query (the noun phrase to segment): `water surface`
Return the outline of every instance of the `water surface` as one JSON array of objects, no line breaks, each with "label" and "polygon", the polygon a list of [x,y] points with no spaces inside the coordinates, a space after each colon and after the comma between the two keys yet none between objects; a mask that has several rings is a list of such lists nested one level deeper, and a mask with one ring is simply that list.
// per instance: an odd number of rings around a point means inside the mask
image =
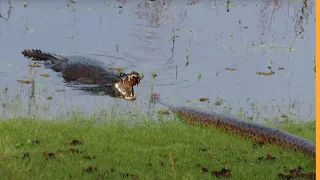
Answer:
[{"label": "water surface", "polygon": [[[243,111],[258,118],[292,115],[307,119],[314,116],[315,94],[315,74],[314,70],[315,42],[315,1],[307,1],[307,8],[302,1],[290,1],[274,0],[253,2],[249,1],[233,1],[227,6],[227,1],[202,1],[189,6],[187,1],[125,1],[77,1],[73,3],[65,1],[52,1],[48,2],[30,1],[25,8],[22,2],[13,1],[10,15],[7,20],[8,1],[1,1],[0,38],[0,71],[2,115],[9,116],[15,108],[19,106],[18,114],[24,115],[27,111],[30,85],[22,85],[15,80],[28,79],[29,73],[28,60],[22,56],[21,51],[27,48],[32,48],[63,55],[82,55],[92,57],[102,61],[109,67],[125,68],[125,72],[137,71],[144,74],[144,78],[136,90],[138,97],[137,101],[131,102],[106,96],[96,96],[76,90],[65,85],[60,74],[44,68],[36,68],[36,102],[39,106],[38,111],[50,118],[77,108],[89,113],[96,109],[109,109],[115,106],[127,112],[132,108],[144,112],[148,111],[150,91],[159,92],[170,104],[198,106],[219,111],[231,110],[232,114]],[[257,72],[267,72],[271,70],[276,73],[270,76],[258,75]],[[208,97],[211,103],[198,101],[201,97]],[[216,99],[223,100],[220,106],[215,105]],[[50,74],[50,78],[40,77],[42,73]],[[236,68],[236,71],[228,71],[224,68]],[[158,74],[155,79],[152,74]],[[49,95],[53,100],[47,100]],[[56,90],[65,90],[57,93]],[[8,92],[4,91],[7,86]],[[301,16],[303,21],[299,22]]]}]

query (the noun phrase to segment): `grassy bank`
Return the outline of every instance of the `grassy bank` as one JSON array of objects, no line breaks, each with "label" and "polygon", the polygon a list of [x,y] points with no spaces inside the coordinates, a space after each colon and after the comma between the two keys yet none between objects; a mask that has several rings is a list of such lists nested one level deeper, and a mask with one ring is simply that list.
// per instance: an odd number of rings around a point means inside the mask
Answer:
[{"label": "grassy bank", "polygon": [[[98,125],[90,121],[76,120],[66,122],[62,121],[49,121],[17,119],[0,121],[0,175],[6,179],[119,179],[217,179],[216,175],[211,171],[219,171],[223,168],[230,169],[230,173],[221,171],[222,175],[231,176],[232,179],[280,179],[279,172],[288,173],[287,168],[296,168],[301,165],[303,172],[315,171],[315,161],[301,153],[275,146],[260,146],[249,140],[214,129],[209,129],[185,124],[180,121],[164,121],[160,123],[141,123],[131,126],[108,123]],[[310,139],[314,141],[315,137],[315,127],[314,122],[300,125],[286,124],[282,128],[290,132]],[[76,141],[71,144],[74,139],[83,143],[79,145]],[[273,157],[266,158],[268,153]]]}]

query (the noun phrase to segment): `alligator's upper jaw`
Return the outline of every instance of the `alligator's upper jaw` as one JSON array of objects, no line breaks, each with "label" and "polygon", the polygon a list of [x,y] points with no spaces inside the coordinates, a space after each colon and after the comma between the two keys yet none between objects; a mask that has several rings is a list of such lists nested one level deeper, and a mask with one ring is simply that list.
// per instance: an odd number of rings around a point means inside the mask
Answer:
[{"label": "alligator's upper jaw", "polygon": [[114,86],[117,92],[119,98],[123,98],[124,99],[133,101],[136,100],[136,94],[134,91],[134,86],[138,86],[140,82],[141,79],[139,73],[135,72],[133,72],[120,79]]}]

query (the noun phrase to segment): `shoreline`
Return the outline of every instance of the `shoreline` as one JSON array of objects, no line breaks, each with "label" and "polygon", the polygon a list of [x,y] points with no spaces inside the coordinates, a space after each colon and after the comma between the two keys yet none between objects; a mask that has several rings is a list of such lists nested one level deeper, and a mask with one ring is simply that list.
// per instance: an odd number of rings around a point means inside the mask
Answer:
[{"label": "shoreline", "polygon": [[[76,179],[91,179],[95,178],[106,179],[122,179],[126,177],[144,179],[154,178],[159,179],[212,179],[216,172],[221,172],[224,168],[228,170],[226,175],[239,178],[253,179],[269,177],[272,179],[280,177],[279,173],[289,173],[285,168],[297,168],[301,165],[303,173],[315,172],[315,160],[299,152],[272,145],[262,145],[217,129],[205,128],[184,123],[179,120],[173,121],[149,121],[143,118],[141,122],[134,122],[129,126],[121,122],[121,116],[115,117],[106,117],[105,121],[98,125],[94,119],[87,119],[75,118],[65,121],[28,120],[19,118],[0,121],[0,174],[10,179],[59,179],[69,177]],[[279,128],[314,141],[315,137],[315,122],[294,124],[290,123],[283,123]],[[75,140],[83,143],[80,145],[70,143]]]}]

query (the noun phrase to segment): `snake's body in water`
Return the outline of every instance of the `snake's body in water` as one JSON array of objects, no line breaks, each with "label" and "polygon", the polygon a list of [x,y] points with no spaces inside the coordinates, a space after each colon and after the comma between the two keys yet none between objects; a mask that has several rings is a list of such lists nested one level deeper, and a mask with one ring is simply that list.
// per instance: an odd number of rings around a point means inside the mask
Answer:
[{"label": "snake's body in water", "polygon": [[304,138],[284,131],[282,130],[266,126],[260,124],[256,124],[247,120],[242,120],[237,117],[229,115],[212,112],[210,112],[188,107],[176,107],[165,103],[161,101],[159,94],[154,94],[150,97],[153,102],[161,104],[169,108],[173,112],[179,116],[187,119],[192,122],[198,122],[208,127],[213,127],[222,129],[244,137],[249,138],[268,144],[275,144],[286,147],[293,148],[293,149],[304,153],[313,158],[315,158],[316,153],[315,144],[313,141]]}]

